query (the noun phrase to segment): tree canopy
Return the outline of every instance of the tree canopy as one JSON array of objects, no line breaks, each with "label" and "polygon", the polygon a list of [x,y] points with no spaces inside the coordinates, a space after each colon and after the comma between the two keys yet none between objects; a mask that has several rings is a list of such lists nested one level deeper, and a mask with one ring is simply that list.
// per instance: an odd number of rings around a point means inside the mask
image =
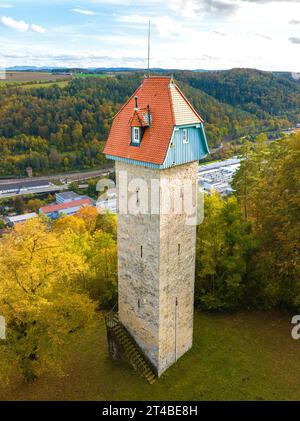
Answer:
[{"label": "tree canopy", "polygon": [[[1,272],[0,295],[1,314],[5,317],[7,328],[7,339],[0,342],[0,379],[4,381],[10,378],[10,371],[16,369],[25,382],[30,382],[46,371],[50,371],[62,374],[62,363],[68,356],[71,347],[75,346],[77,338],[93,326],[95,318],[95,309],[100,306],[110,306],[116,299],[117,284],[116,279],[116,241],[112,231],[116,228],[112,216],[103,216],[97,221],[98,216],[94,207],[82,210],[77,216],[64,217],[53,224],[41,217],[16,226],[12,232],[4,236],[0,243],[0,268]],[[104,230],[106,226],[110,227],[106,233]]]}]

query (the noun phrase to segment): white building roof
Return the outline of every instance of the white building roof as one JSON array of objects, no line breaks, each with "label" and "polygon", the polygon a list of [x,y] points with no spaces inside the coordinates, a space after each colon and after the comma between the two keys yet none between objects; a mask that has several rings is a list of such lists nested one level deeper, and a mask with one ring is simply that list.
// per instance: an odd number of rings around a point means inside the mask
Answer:
[{"label": "white building roof", "polygon": [[33,212],[34,213],[31,213],[20,215],[9,217],[7,217],[7,220],[12,223],[16,223],[21,222],[34,218],[38,216],[37,213]]}]

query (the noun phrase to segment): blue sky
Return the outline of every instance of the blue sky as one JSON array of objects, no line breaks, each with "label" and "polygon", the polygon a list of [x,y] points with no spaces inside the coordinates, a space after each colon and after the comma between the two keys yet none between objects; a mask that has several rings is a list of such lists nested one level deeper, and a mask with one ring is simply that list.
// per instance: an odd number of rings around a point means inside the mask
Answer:
[{"label": "blue sky", "polygon": [[268,70],[285,70],[300,72],[300,0],[121,0],[22,0],[0,0],[0,66],[24,65],[55,66],[109,67],[113,66],[146,67],[147,55],[147,21],[151,19],[152,33],[151,64],[154,67],[196,69],[222,69],[236,67],[253,67]]}]

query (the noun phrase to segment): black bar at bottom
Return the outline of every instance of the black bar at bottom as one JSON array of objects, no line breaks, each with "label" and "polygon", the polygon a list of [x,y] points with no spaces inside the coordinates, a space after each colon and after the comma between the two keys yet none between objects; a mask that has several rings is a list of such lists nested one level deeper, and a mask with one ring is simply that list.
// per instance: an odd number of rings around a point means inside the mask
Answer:
[{"label": "black bar at bottom", "polygon": [[21,419],[29,415],[31,419],[52,419],[57,416],[68,417],[73,417],[85,419],[95,419],[109,417],[113,416],[122,418],[135,420],[146,416],[151,417],[172,417],[176,416],[205,418],[210,417],[221,417],[228,416],[231,420],[243,418],[250,416],[261,416],[265,414],[269,416],[274,412],[274,415],[279,416],[287,417],[290,411],[294,413],[300,410],[300,402],[191,402],[155,402],[151,401],[147,402],[126,402],[0,402],[0,420],[4,415],[15,416]]}]

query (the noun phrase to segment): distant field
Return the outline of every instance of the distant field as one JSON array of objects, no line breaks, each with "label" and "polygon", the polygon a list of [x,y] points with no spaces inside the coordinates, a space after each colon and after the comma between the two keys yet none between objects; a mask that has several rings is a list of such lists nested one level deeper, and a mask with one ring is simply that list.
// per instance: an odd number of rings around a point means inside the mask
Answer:
[{"label": "distant field", "polygon": [[46,88],[52,86],[56,84],[62,88],[66,86],[73,77],[80,78],[104,78],[113,77],[113,75],[105,74],[84,74],[78,73],[74,75],[58,75],[50,73],[42,72],[23,72],[7,71],[5,79],[0,79],[0,86],[7,85],[17,85],[23,89],[42,88]]},{"label": "distant field", "polygon": [[159,379],[153,385],[149,385],[134,372],[123,364],[113,361],[108,357],[106,333],[103,318],[89,335],[83,335],[66,366],[66,375],[62,379],[50,374],[42,376],[35,384],[25,386],[18,379],[9,387],[0,384],[0,400],[213,400],[300,400],[299,380],[300,376],[300,342],[291,339],[291,324],[289,315],[275,312],[238,313],[231,315],[209,315],[195,311],[194,348],[184,356]]},{"label": "distant field", "polygon": [[88,74],[78,73],[74,75],[75,77],[82,78],[87,78],[94,77],[103,78],[114,77],[113,75],[107,74],[103,73],[105,74]]},{"label": "distant field", "polygon": [[5,79],[1,79],[0,81],[1,83],[20,82],[47,82],[64,81],[69,80],[73,77],[70,75],[56,75],[51,73],[41,72],[22,72],[8,71],[7,70]]},{"label": "distant field", "polygon": [[63,81],[45,82],[32,83],[32,84],[25,83],[20,85],[21,88],[24,89],[43,88],[47,88],[53,86],[53,85],[57,85],[62,88],[63,88],[68,85],[69,81],[70,80],[63,80]]}]

